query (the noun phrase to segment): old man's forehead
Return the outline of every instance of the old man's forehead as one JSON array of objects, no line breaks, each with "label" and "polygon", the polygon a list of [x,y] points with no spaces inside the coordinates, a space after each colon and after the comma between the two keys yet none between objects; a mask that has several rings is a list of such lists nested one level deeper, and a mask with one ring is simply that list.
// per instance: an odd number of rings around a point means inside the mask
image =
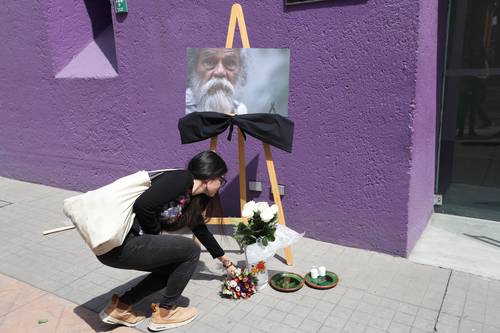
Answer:
[{"label": "old man's forehead", "polygon": [[218,56],[224,56],[224,57],[228,56],[232,56],[239,57],[239,49],[216,48],[215,48],[207,48],[203,49],[200,49],[200,53],[199,54],[200,58],[204,58]]}]

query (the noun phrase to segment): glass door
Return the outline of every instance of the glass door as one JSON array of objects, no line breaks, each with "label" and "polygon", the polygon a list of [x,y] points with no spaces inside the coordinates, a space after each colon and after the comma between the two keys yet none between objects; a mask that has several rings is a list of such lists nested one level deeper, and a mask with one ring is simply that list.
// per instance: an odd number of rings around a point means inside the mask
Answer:
[{"label": "glass door", "polygon": [[436,211],[445,213],[500,221],[500,32],[498,27],[500,0],[450,0],[444,85],[443,107],[441,118],[439,157],[437,173],[437,193],[443,194],[443,206],[436,206]]}]

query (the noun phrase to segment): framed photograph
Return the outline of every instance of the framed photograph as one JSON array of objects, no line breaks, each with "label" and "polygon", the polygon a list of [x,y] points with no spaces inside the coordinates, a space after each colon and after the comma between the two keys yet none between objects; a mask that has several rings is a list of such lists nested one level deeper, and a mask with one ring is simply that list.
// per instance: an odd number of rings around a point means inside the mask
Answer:
[{"label": "framed photograph", "polygon": [[273,113],[288,117],[288,98],[290,55],[289,49],[267,48],[187,48],[187,77],[186,100],[186,113],[211,111],[229,114]]}]

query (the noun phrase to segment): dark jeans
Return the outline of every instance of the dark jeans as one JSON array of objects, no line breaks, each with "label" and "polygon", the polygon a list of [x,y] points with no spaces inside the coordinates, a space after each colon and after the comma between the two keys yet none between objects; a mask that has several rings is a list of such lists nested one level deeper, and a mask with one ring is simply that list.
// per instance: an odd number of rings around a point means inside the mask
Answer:
[{"label": "dark jeans", "polygon": [[152,272],[150,274],[120,297],[120,301],[129,305],[134,304],[151,294],[163,288],[160,306],[168,308],[176,304],[196,268],[201,251],[199,246],[192,239],[177,235],[152,235],[148,234],[136,235],[130,232],[123,244],[107,253],[97,257],[100,262],[110,267]]}]

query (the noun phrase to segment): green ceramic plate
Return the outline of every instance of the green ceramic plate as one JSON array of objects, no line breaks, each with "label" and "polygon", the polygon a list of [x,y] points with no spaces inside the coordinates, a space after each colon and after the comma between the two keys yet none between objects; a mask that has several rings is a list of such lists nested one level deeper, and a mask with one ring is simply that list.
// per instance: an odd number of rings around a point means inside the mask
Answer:
[{"label": "green ceramic plate", "polygon": [[289,272],[280,272],[275,274],[270,278],[269,283],[273,289],[283,292],[291,292],[299,290],[304,284],[304,278],[298,274]]},{"label": "green ceramic plate", "polygon": [[313,279],[309,273],[306,274],[304,280],[305,278],[305,283],[309,286],[313,288],[320,289],[327,289],[332,288],[336,286],[338,282],[338,276],[334,273],[326,270],[326,274],[324,278],[318,277],[317,279]]}]

